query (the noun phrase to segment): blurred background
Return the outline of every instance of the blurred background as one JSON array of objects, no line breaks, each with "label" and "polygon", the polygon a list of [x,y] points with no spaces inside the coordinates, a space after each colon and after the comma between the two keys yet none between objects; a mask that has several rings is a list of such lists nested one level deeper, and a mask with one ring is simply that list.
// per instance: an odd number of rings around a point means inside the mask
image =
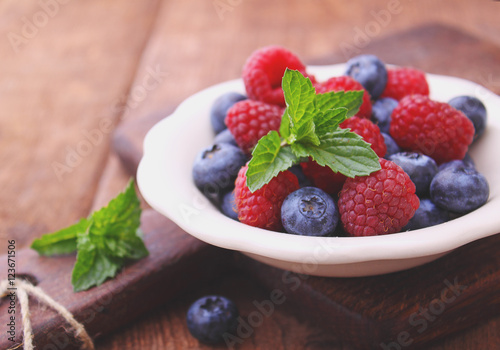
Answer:
[{"label": "blurred background", "polygon": [[[153,0],[133,1],[111,0],[51,0],[25,1],[3,0],[0,4],[0,247],[5,252],[6,239],[16,239],[18,249],[29,245],[33,238],[69,225],[104,203],[122,189],[130,176],[112,150],[114,130],[130,122],[139,127],[142,119],[167,114],[188,96],[212,84],[239,77],[243,63],[252,51],[264,45],[279,44],[292,50],[307,64],[330,64],[342,62],[379,42],[393,38],[406,38],[403,33],[416,33],[423,39],[411,47],[412,65],[418,66],[418,58],[431,34],[424,28],[451,28],[465,33],[467,39],[460,42],[464,50],[478,43],[488,50],[500,45],[500,2],[488,0],[430,0],[422,1],[400,0],[350,1],[290,0]],[[98,345],[103,349],[134,349],[197,348],[197,343],[191,340],[182,325],[185,301],[176,301],[114,334],[106,336]],[[283,348],[326,348],[344,349],[341,344],[319,345],[314,342],[314,333],[299,321],[288,321],[286,316],[277,315],[272,326],[285,334],[293,329],[304,342],[298,345],[284,343]],[[435,349],[453,349],[484,336],[495,337],[500,321],[494,319],[480,328],[447,340]],[[488,87],[496,93],[500,92],[500,76],[491,74],[476,62],[470,61],[466,77]],[[440,37],[440,51],[457,44],[451,35],[448,43],[445,35]],[[451,56],[432,67],[453,66],[461,57]],[[258,340],[266,338],[262,335],[246,348],[266,348]],[[248,287],[248,281],[237,281],[237,287]],[[390,50],[398,51],[398,40]],[[498,49],[491,57],[498,59]],[[435,69],[434,73],[446,73]]]}]

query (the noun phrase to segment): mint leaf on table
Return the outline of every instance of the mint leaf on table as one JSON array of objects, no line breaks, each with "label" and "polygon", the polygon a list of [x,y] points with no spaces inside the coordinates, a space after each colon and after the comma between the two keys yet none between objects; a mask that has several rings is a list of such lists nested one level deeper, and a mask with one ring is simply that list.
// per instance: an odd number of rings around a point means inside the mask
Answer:
[{"label": "mint leaf on table", "polygon": [[46,256],[68,254],[74,252],[77,248],[77,236],[79,232],[85,231],[89,224],[87,219],[81,219],[78,223],[50,234],[46,234],[40,238],[34,240],[31,246],[31,248],[37,251],[41,255]]},{"label": "mint leaf on table", "polygon": [[347,118],[356,114],[362,102],[363,91],[331,92],[316,94],[310,80],[297,71],[286,69],[283,77],[282,84],[286,105],[279,130],[280,134],[273,130],[260,139],[252,153],[252,158],[248,165],[247,174],[247,185],[252,192],[256,191],[267,183],[280,172],[286,170],[293,165],[310,158],[323,166],[328,166],[335,172],[339,172],[349,177],[364,176],[380,169],[379,158],[367,143],[358,135],[347,129],[340,129],[339,125]]},{"label": "mint leaf on table", "polygon": [[51,234],[47,234],[34,241],[31,247],[42,255],[50,255],[65,254],[77,251],[77,256],[72,275],[72,283],[75,291],[81,291],[101,284],[107,279],[115,276],[120,269],[124,266],[129,259],[139,259],[148,255],[149,253],[142,239],[142,234],[139,228],[141,211],[140,202],[135,191],[134,182],[131,180],[125,190],[116,197],[110,201],[108,205],[93,213],[86,219],[82,219],[76,224]]}]

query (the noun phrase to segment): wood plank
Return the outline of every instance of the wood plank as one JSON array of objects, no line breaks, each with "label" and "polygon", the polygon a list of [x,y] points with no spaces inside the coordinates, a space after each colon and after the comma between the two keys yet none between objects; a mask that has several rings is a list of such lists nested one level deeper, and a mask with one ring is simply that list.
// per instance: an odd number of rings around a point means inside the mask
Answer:
[{"label": "wood plank", "polygon": [[[88,214],[109,149],[110,134],[120,115],[116,106],[120,99],[126,97],[144,46],[155,19],[158,1],[143,1],[123,6],[123,2],[115,0],[93,1],[2,2],[0,8],[2,19],[0,26],[2,61],[0,68],[0,137],[0,162],[4,165],[0,176],[1,195],[0,206],[0,251],[5,251],[7,237],[16,240],[19,248],[31,242],[32,238],[68,225]],[[21,44],[12,46],[8,35],[20,37]]]}]

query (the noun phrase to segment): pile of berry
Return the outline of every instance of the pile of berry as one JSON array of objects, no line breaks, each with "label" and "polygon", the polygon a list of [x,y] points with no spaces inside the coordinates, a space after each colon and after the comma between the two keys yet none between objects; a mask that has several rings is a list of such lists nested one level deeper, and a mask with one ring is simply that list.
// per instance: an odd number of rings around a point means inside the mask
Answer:
[{"label": "pile of berry", "polygon": [[[196,186],[226,215],[245,224],[271,230],[310,236],[335,236],[342,235],[359,236],[378,235],[422,228],[445,222],[476,209],[488,201],[489,189],[486,179],[476,169],[468,153],[469,146],[484,134],[486,123],[486,109],[479,99],[471,96],[459,96],[445,103],[429,99],[429,87],[424,72],[408,67],[389,67],[372,55],[360,55],[348,61],[344,75],[318,82],[296,55],[282,47],[270,46],[254,51],[244,66],[242,76],[247,96],[233,92],[222,95],[214,103],[211,110],[211,123],[216,134],[214,144],[200,152],[193,166],[193,176]],[[251,191],[247,181],[248,162],[259,140],[270,132],[279,132],[283,138],[282,117],[287,111],[282,80],[286,69],[298,71],[309,80],[318,95],[332,91],[363,91],[358,111],[338,125],[340,129],[349,129],[368,143],[379,159],[380,167],[366,176],[348,177],[316,162],[310,157],[304,157],[290,165],[289,169],[280,172],[257,190]]]}]

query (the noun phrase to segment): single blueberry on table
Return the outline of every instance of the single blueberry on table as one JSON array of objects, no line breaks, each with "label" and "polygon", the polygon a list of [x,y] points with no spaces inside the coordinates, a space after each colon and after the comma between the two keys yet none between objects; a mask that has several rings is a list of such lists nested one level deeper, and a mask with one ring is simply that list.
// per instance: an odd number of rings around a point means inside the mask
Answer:
[{"label": "single blueberry on table", "polygon": [[438,172],[432,181],[430,187],[430,192],[431,200],[438,206],[444,209],[458,213],[464,214],[474,210],[485,204],[489,196],[489,186],[485,177],[473,168],[458,165],[449,167]]},{"label": "single blueberry on table", "polygon": [[198,189],[217,206],[220,202],[221,196],[234,188],[234,182],[238,174],[239,170],[246,163],[247,158],[243,152],[238,147],[225,143],[215,144],[202,150],[197,156],[194,162],[192,170],[193,179]]},{"label": "single blueberry on table", "polygon": [[193,303],[188,310],[187,315],[187,325],[190,332],[193,336],[201,342],[208,344],[217,344],[223,342],[224,338],[224,334],[229,333],[230,334],[235,332],[238,322],[238,318],[239,314],[236,305],[230,300],[222,296],[213,295],[200,298]]},{"label": "single blueberry on table", "polygon": [[394,140],[389,134],[382,132],[381,133],[382,135],[387,148],[386,154],[385,154],[384,158],[389,159],[387,158],[393,154],[401,152],[400,148]]},{"label": "single blueberry on table", "polygon": [[420,206],[415,212],[414,216],[410,219],[407,225],[403,227],[402,231],[415,230],[432,226],[446,222],[451,219],[450,214],[448,211],[437,206],[428,198],[421,198],[420,201]]},{"label": "single blueberry on table", "polygon": [[386,86],[388,77],[385,65],[379,58],[373,55],[361,55],[354,57],[347,62],[346,70],[345,74],[351,77],[360,83],[369,93],[374,100],[378,98],[383,92]]},{"label": "single blueberry on table", "polygon": [[286,197],[282,205],[281,212],[283,226],[288,233],[293,234],[309,236],[327,236],[334,232],[339,220],[339,215],[337,207],[332,197],[320,189],[315,187],[305,187],[293,192]]},{"label": "single blueberry on table", "polygon": [[398,101],[392,98],[382,98],[374,102],[372,106],[372,121],[380,127],[380,131],[388,134],[389,132],[391,117],[392,112],[398,106]]},{"label": "single blueberry on table", "polygon": [[237,102],[247,99],[246,96],[236,92],[229,92],[220,96],[216,99],[212,105],[210,112],[210,118],[212,127],[215,133],[217,134],[227,128],[225,121],[226,115],[228,110]]},{"label": "single blueberry on table", "polygon": [[402,152],[396,153],[387,158],[400,166],[408,175],[416,187],[416,194],[420,196],[427,194],[429,191],[430,183],[438,171],[438,167],[435,161],[431,158],[422,154],[414,152]]},{"label": "single blueberry on table", "polygon": [[224,130],[217,134],[214,139],[214,143],[217,144],[224,143],[228,143],[238,147],[238,146],[234,137],[229,129],[224,129]]},{"label": "single blueberry on table", "polygon": [[450,105],[454,108],[464,113],[472,122],[475,128],[474,139],[475,140],[483,134],[485,130],[486,126],[487,113],[486,109],[484,105],[480,100],[475,97],[471,96],[459,96],[450,100],[448,103]]},{"label": "single blueberry on table", "polygon": [[238,216],[237,205],[236,207],[235,200],[234,191],[231,191],[223,195],[221,206],[221,210],[223,214],[237,221],[239,221]]}]

